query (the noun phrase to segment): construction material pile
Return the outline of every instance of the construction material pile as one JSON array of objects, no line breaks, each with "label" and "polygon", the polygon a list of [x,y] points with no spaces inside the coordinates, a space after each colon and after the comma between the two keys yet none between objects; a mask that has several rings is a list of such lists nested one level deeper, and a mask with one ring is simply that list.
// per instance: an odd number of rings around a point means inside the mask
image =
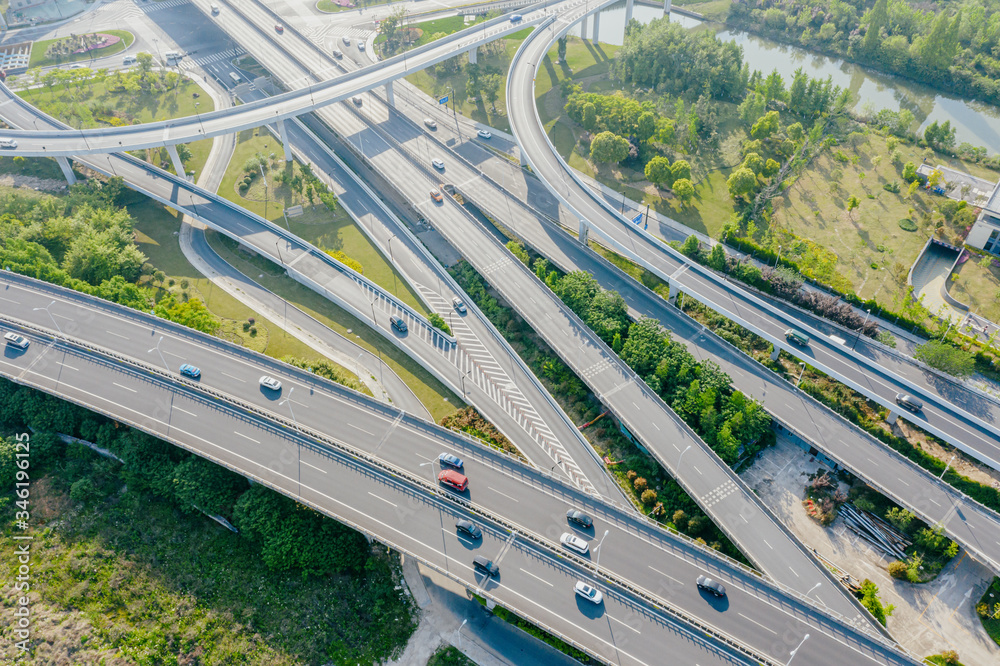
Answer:
[{"label": "construction material pile", "polygon": [[905,549],[912,544],[912,540],[905,534],[872,513],[860,509],[849,503],[840,507],[840,514],[849,529],[877,549],[898,560],[906,560]]}]

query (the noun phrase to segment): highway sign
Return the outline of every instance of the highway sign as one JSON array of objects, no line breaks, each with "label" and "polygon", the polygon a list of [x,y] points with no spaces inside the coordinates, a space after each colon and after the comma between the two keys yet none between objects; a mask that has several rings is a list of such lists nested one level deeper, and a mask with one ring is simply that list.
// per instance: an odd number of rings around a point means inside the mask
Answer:
[{"label": "highway sign", "polygon": [[444,96],[438,100],[439,104],[446,104],[449,100],[449,96]]},{"label": "highway sign", "polygon": [[631,222],[636,225],[637,225],[641,224],[643,216],[643,212],[640,211],[636,216],[631,219]]}]

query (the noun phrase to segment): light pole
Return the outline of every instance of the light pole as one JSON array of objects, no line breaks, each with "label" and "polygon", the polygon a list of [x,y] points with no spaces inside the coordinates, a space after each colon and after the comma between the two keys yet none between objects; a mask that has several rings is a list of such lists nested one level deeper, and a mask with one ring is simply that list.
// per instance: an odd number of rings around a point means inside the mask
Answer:
[{"label": "light pole", "polygon": [[807,597],[814,591],[818,588],[821,587],[822,583],[818,581],[806,594]]},{"label": "light pole", "polygon": [[957,455],[958,454],[956,454],[952,456],[952,457],[946,465],[946,466],[939,479],[942,480],[944,475],[948,470],[951,464]]},{"label": "light pole", "polygon": [[469,620],[465,619],[458,629],[458,648],[460,652],[461,650],[461,632],[465,625],[468,621]]},{"label": "light pole", "polygon": [[279,403],[279,406],[283,406],[284,404],[288,403],[290,413],[292,417],[293,422],[297,431],[298,429],[297,421],[294,415],[291,402],[291,397],[295,387],[293,385],[289,390],[286,398]]},{"label": "light pole", "polygon": [[53,299],[48,305],[42,308],[33,308],[34,311],[45,310],[56,327],[60,334],[62,334],[61,329],[55,319],[50,310],[51,305],[55,304],[57,302]]},{"label": "light pole", "polygon": [[[268,185],[262,162],[259,167],[262,177],[262,181],[264,185],[265,189],[265,213],[264,218],[267,219],[268,197]],[[266,150],[267,146],[265,143],[265,158],[266,156]]]},{"label": "light pole", "polygon": [[203,136],[204,136],[205,132],[203,122],[200,117],[200,113],[198,109],[200,102],[196,102],[194,103],[196,114],[198,117],[199,122]]},{"label": "light pole", "polygon": [[804,372],[806,365],[804,362],[800,362],[799,364],[801,368],[800,374],[796,382],[795,387],[799,387],[802,378],[804,374]]},{"label": "light pole", "polygon": [[169,367],[160,349],[160,345],[163,339],[162,334],[157,341],[155,347],[148,350],[147,353],[151,353],[155,350],[159,355],[164,366],[167,371],[169,371]]},{"label": "light pole", "polygon": [[859,339],[863,332],[865,326],[870,315],[871,309],[867,310],[865,319],[861,327],[858,332],[853,345],[852,346],[852,352],[854,349]]},{"label": "light pole", "polygon": [[388,238],[388,247],[390,254],[390,259],[392,263],[394,284],[394,294],[398,293],[398,287],[396,277],[396,267],[393,254],[391,247],[391,241],[396,237],[393,235]]},{"label": "light pole", "polygon": [[775,268],[776,268],[780,260],[780,253],[782,249],[782,245],[779,245],[776,257]]},{"label": "light pole", "polygon": [[600,541],[593,551],[596,555],[595,562],[595,573],[599,571],[599,567],[600,549],[603,544],[604,540],[609,534],[609,530],[605,530]]},{"label": "light pole", "polygon": [[802,640],[795,649],[790,652],[790,658],[786,665],[786,666],[790,666],[792,662],[798,651],[805,642],[809,637],[809,634],[805,634]]},{"label": "light pole", "polygon": [[283,267],[284,264],[280,253],[280,249],[278,243],[278,241],[275,241],[275,243],[276,249],[279,257],[279,261]]},{"label": "light pole", "polygon": [[691,445],[688,445],[681,453],[679,456],[677,466],[679,469],[682,458],[684,454],[690,449],[691,449]]}]

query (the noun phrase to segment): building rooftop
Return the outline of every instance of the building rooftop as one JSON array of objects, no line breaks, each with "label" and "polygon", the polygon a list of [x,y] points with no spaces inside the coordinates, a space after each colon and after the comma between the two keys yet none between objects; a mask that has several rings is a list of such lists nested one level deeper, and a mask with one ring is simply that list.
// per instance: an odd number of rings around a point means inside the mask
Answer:
[{"label": "building rooftop", "polygon": [[[941,172],[945,180],[945,193],[949,198],[967,201],[970,205],[982,207],[988,202],[1000,207],[1000,198],[996,190],[998,184],[940,164],[933,166],[926,162],[918,165],[917,172],[925,181],[935,169]],[[1000,210],[994,207],[990,210]]]}]

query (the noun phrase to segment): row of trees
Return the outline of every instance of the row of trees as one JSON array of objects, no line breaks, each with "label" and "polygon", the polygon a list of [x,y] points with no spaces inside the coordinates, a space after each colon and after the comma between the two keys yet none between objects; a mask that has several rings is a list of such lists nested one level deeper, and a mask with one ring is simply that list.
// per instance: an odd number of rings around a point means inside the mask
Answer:
[{"label": "row of trees", "polygon": [[[532,266],[537,275],[546,281],[563,302],[571,309],[674,409],[727,463],[732,464],[741,456],[754,453],[770,426],[770,418],[760,403],[733,389],[730,378],[712,361],[698,362],[683,344],[673,341],[657,320],[648,317],[632,323],[624,299],[617,292],[603,290],[591,275],[582,271],[561,275],[543,259],[537,259]],[[517,255],[527,264],[528,255],[518,244],[512,243]]]},{"label": "row of trees", "polygon": [[994,0],[969,0],[956,9],[914,5],[904,0],[762,0],[755,2],[739,0],[731,4],[728,23],[790,42],[836,54],[884,71],[904,76],[967,96],[996,102],[1000,100],[1000,58],[996,55],[1000,41],[1000,5]]},{"label": "row of trees", "polygon": [[[297,570],[314,575],[363,571],[369,556],[369,547],[364,536],[259,484],[251,485],[242,476],[139,431],[128,428],[47,394],[0,379],[0,413],[4,430],[23,431],[30,426],[35,432],[31,439],[32,474],[42,474],[47,465],[84,454],[73,445],[66,445],[54,433],[68,434],[94,443],[125,461],[117,469],[117,476],[133,493],[149,493],[173,502],[183,511],[193,513],[202,511],[227,517],[261,553],[264,563],[273,570]],[[12,486],[16,469],[11,442],[0,440],[0,490],[6,496]],[[89,501],[95,497],[93,481],[85,477],[73,484],[70,496],[79,501]]]}]

